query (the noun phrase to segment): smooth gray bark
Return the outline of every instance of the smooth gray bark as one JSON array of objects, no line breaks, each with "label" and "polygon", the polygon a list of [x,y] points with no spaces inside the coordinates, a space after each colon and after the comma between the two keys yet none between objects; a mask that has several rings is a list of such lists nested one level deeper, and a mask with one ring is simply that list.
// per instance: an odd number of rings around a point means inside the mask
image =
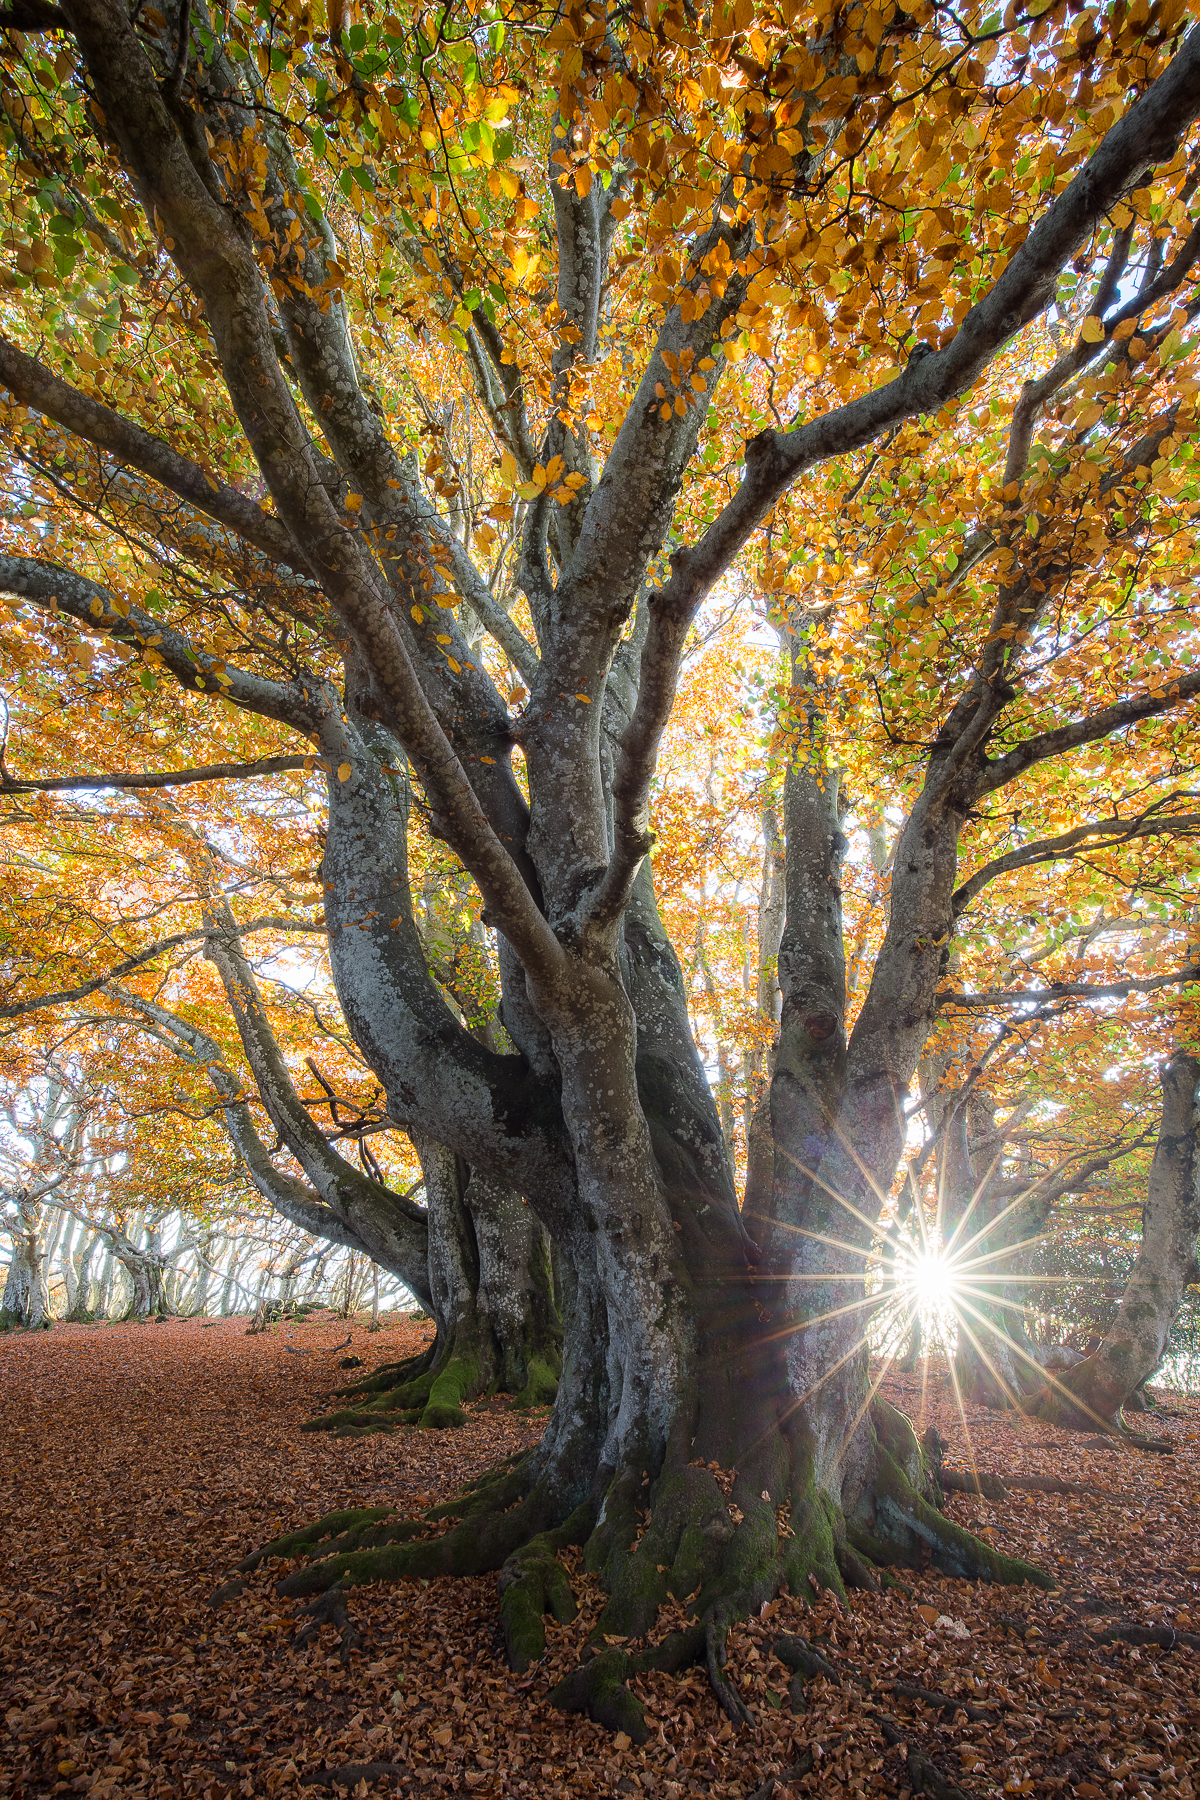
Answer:
[{"label": "smooth gray bark", "polygon": [[1186,1287],[1200,1281],[1196,1239],[1200,1228],[1200,1059],[1180,1052],[1172,1056],[1161,1069],[1162,1105],[1161,1127],[1151,1167],[1138,1256],[1112,1326],[1097,1351],[1048,1386],[1036,1405],[1040,1415],[1087,1429],[1112,1426],[1139,1385],[1158,1367]]}]

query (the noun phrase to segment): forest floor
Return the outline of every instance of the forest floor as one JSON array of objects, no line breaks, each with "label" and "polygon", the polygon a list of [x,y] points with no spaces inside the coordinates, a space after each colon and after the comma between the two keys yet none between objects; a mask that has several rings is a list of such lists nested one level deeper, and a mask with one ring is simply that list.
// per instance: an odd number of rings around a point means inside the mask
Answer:
[{"label": "forest floor", "polygon": [[[306,1651],[292,1650],[288,1608],[273,1595],[280,1565],[267,1565],[219,1612],[206,1603],[240,1557],[275,1534],[340,1506],[369,1503],[429,1504],[538,1435],[537,1419],[481,1409],[462,1430],[338,1440],[298,1428],[333,1384],[345,1321],[321,1315],[250,1337],[244,1320],[82,1327],[0,1338],[5,1427],[0,1460],[0,1796],[79,1795],[212,1800],[334,1794],[329,1771],[386,1762],[396,1773],[338,1777],[358,1795],[555,1796],[579,1794],[736,1797],[809,1793],[905,1796],[917,1785],[970,1794],[1060,1794],[1110,1800],[1137,1793],[1193,1796],[1200,1750],[1200,1651],[1096,1640],[1118,1622],[1200,1631],[1200,1400],[1162,1396],[1175,1414],[1156,1426],[1175,1441],[1173,1456],[1134,1453],[1022,1420],[956,1409],[945,1378],[890,1381],[889,1392],[920,1425],[934,1422],[948,1443],[947,1465],[1066,1478],[1093,1491],[1058,1496],[1015,1491],[997,1503],[956,1494],[951,1515],[1056,1575],[1059,1590],[996,1588],[917,1572],[883,1596],[783,1600],[730,1638],[730,1670],[759,1723],[736,1733],[719,1713],[702,1673],[642,1681],[652,1736],[643,1749],[547,1706],[547,1689],[576,1659],[600,1603],[594,1582],[572,1569],[581,1614],[571,1627],[550,1628],[546,1660],[521,1679],[506,1671],[497,1630],[495,1577],[354,1590],[350,1606],[366,1645],[343,1669],[331,1629]],[[807,1713],[790,1712],[787,1671],[770,1653],[780,1628],[817,1640],[842,1677],[809,1684]],[[412,1352],[429,1329],[403,1320],[371,1336],[355,1321],[351,1349],[371,1365]],[[902,1692],[905,1685],[963,1702],[943,1708]]]}]

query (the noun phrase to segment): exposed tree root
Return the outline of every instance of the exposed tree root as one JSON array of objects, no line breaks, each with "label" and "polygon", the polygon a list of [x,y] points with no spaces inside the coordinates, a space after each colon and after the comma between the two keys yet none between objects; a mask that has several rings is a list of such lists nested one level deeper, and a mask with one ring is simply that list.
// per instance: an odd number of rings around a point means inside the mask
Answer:
[{"label": "exposed tree root", "polygon": [[567,1624],[575,1617],[576,1603],[565,1568],[558,1560],[558,1551],[587,1541],[595,1522],[595,1509],[585,1503],[561,1527],[539,1534],[507,1558],[498,1577],[501,1619],[509,1667],[522,1674],[545,1652],[544,1616],[548,1613],[560,1624]]},{"label": "exposed tree root", "polygon": [[805,1751],[797,1762],[777,1775],[768,1776],[761,1786],[750,1796],[750,1800],[772,1800],[781,1784],[786,1786],[810,1773],[814,1765],[814,1759],[811,1751]]},{"label": "exposed tree root", "polygon": [[276,1557],[289,1558],[328,1550],[348,1536],[369,1529],[383,1520],[394,1517],[396,1509],[387,1506],[336,1511],[308,1526],[275,1539],[249,1555],[235,1566],[240,1573],[251,1573],[265,1560]]},{"label": "exposed tree root", "polygon": [[[495,1388],[485,1386],[478,1358],[468,1350],[456,1351],[453,1343],[439,1353],[436,1342],[420,1355],[378,1368],[368,1376],[333,1391],[335,1397],[352,1402],[310,1419],[300,1427],[306,1431],[330,1431],[339,1436],[361,1436],[373,1431],[392,1431],[399,1425],[414,1425],[421,1429],[452,1429],[466,1423],[465,1403]],[[525,1385],[512,1399],[512,1409],[522,1411],[554,1402],[560,1371],[552,1345],[529,1357],[522,1374]]]},{"label": "exposed tree root", "polygon": [[1011,1710],[1012,1703],[1007,1701],[995,1701],[985,1705],[970,1702],[960,1697],[950,1696],[912,1684],[897,1682],[889,1690],[899,1698],[914,1700],[928,1706],[951,1712],[962,1710],[970,1721],[975,1722],[993,1717],[998,1711]]},{"label": "exposed tree root", "polygon": [[[800,1596],[827,1588],[844,1597],[846,1584],[878,1588],[885,1565],[930,1564],[968,1579],[1054,1585],[1042,1570],[998,1552],[949,1520],[939,1509],[933,1470],[903,1415],[879,1403],[868,1422],[865,1450],[873,1476],[850,1514],[813,1481],[809,1461],[778,1437],[747,1456],[742,1472],[669,1454],[656,1478],[633,1462],[614,1474],[604,1491],[566,1511],[540,1445],[489,1471],[475,1487],[413,1519],[388,1506],[340,1511],[264,1546],[237,1566],[246,1573],[268,1557],[306,1559],[277,1584],[281,1597],[316,1596],[304,1635],[331,1621],[347,1636],[346,1591],[369,1582],[497,1572],[503,1634],[510,1667],[525,1672],[545,1654],[545,1616],[564,1624],[575,1616],[576,1602],[560,1552],[582,1545],[585,1568],[597,1574],[608,1597],[578,1666],[553,1690],[552,1702],[645,1742],[643,1705],[627,1683],[638,1674],[701,1665],[725,1714],[739,1727],[754,1725],[754,1715],[724,1670],[728,1629],[785,1588]],[[801,1637],[783,1635],[774,1653],[792,1672],[792,1704],[802,1712],[806,1681],[839,1678],[832,1662]],[[661,1608],[670,1595],[691,1613],[685,1624],[657,1643],[652,1639]],[[369,1379],[382,1399],[402,1390],[379,1386],[379,1373]]]},{"label": "exposed tree root", "polygon": [[217,1587],[209,1596],[208,1604],[213,1610],[217,1610],[222,1606],[239,1597],[244,1590],[246,1585],[245,1581],[239,1578],[235,1578]]},{"label": "exposed tree root", "polygon": [[972,1473],[946,1469],[939,1466],[936,1471],[937,1479],[943,1490],[979,1495],[994,1500],[1002,1500],[1008,1497],[1009,1489],[1004,1478],[985,1472]]},{"label": "exposed tree root", "polygon": [[1177,1648],[1200,1649],[1200,1634],[1178,1631],[1170,1626],[1149,1626],[1134,1622],[1121,1622],[1102,1631],[1089,1633],[1094,1643],[1099,1644],[1121,1641],[1136,1646],[1152,1645],[1168,1651]]},{"label": "exposed tree root", "polygon": [[339,1655],[344,1666],[348,1667],[352,1651],[362,1647],[361,1635],[351,1618],[341,1588],[333,1585],[307,1607],[300,1616],[308,1621],[293,1637],[293,1648],[301,1648],[313,1641],[326,1622],[339,1631],[340,1646]]},{"label": "exposed tree root", "polygon": [[353,1790],[360,1781],[372,1782],[390,1778],[401,1781],[410,1773],[406,1766],[392,1762],[377,1762],[349,1764],[327,1769],[309,1771],[299,1775],[299,1786],[315,1786],[344,1787]]},{"label": "exposed tree root", "polygon": [[913,1793],[931,1795],[933,1800],[970,1800],[965,1791],[939,1768],[933,1759],[912,1742],[912,1732],[900,1726],[898,1722],[884,1715],[879,1715],[878,1720],[882,1733],[889,1746],[904,1745],[906,1749],[905,1762]]}]

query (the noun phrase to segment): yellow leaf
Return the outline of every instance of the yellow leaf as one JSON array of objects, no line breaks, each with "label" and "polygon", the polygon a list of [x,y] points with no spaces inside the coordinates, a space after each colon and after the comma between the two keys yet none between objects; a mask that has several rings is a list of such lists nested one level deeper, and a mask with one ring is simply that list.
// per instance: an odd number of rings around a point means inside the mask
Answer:
[{"label": "yellow leaf", "polygon": [[1084,320],[1081,330],[1081,340],[1086,343],[1099,343],[1104,341],[1105,334],[1102,322],[1098,317],[1090,316]]},{"label": "yellow leaf", "polygon": [[348,493],[346,497],[346,505],[349,510],[357,512],[362,505],[363,496],[356,493]]},{"label": "yellow leaf", "polygon": [[500,462],[500,471],[502,479],[509,485],[513,485],[517,482],[519,475],[519,469],[514,456],[506,449],[501,455]]},{"label": "yellow leaf", "polygon": [[422,610],[419,606],[414,605],[411,609],[411,613],[414,620],[419,624],[424,622],[424,614]]},{"label": "yellow leaf", "polygon": [[352,764],[349,762],[344,762],[338,766],[337,773],[338,780],[343,783],[350,779],[352,772]]},{"label": "yellow leaf", "polygon": [[592,176],[590,168],[586,166],[581,166],[576,170],[574,179],[577,193],[580,198],[586,197],[590,192],[592,184]]},{"label": "yellow leaf", "polygon": [[461,672],[461,665],[451,656],[447,656],[447,661],[450,667],[456,674]]},{"label": "yellow leaf", "polygon": [[483,763],[489,765],[494,765],[496,759],[487,755],[481,755],[480,760]]},{"label": "yellow leaf", "polygon": [[590,705],[592,703],[590,697],[584,694],[578,694],[574,697],[579,701],[584,704]]}]

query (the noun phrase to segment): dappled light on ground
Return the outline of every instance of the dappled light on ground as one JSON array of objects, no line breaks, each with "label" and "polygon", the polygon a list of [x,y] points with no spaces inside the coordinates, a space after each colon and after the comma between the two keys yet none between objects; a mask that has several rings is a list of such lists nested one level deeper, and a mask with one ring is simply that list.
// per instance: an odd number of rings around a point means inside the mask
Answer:
[{"label": "dappled light on ground", "polygon": [[[348,1601],[366,1646],[343,1668],[332,1629],[305,1652],[290,1649],[290,1609],[273,1594],[282,1565],[264,1566],[216,1613],[206,1599],[245,1553],[277,1533],[342,1505],[427,1505],[537,1437],[538,1420],[485,1406],[461,1429],[342,1441],[298,1429],[351,1352],[373,1365],[413,1351],[429,1328],[400,1323],[374,1336],[329,1315],[247,1337],[244,1320],[85,1327],[0,1339],[0,1370],[8,1421],[0,1475],[6,1569],[0,1605],[0,1794],[209,1799],[333,1792],[332,1771],[356,1794],[557,1796],[561,1794],[760,1795],[911,1793],[924,1770],[928,1792],[1064,1794],[1103,1800],[1144,1793],[1192,1795],[1200,1733],[1200,1565],[1200,1401],[1167,1399],[1178,1415],[1156,1422],[1176,1454],[1152,1457],[1029,1421],[958,1406],[943,1371],[888,1378],[884,1390],[922,1428],[934,1424],[947,1444],[946,1467],[1055,1482],[1069,1491],[950,1496],[951,1518],[1056,1575],[1057,1592],[987,1587],[908,1570],[886,1595],[784,1597],[730,1636],[730,1674],[759,1723],[740,1734],[720,1714],[704,1673],[640,1680],[652,1734],[643,1749],[547,1706],[548,1688],[577,1662],[599,1607],[599,1589],[570,1562],[581,1613],[570,1626],[549,1629],[545,1661],[518,1679],[503,1666],[493,1577],[353,1590]],[[802,1635],[836,1673],[804,1682],[774,1654],[783,1634]]]}]

